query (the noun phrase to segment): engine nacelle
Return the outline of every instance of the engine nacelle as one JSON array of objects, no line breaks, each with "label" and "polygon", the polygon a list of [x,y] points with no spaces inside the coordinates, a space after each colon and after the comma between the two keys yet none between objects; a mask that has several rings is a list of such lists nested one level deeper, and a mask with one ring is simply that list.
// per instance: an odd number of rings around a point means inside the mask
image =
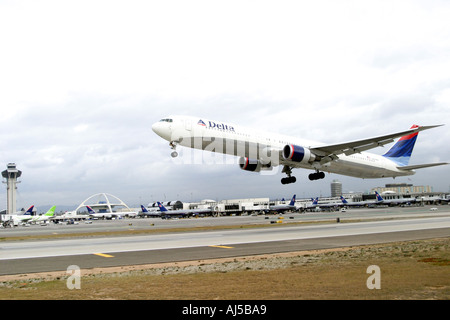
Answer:
[{"label": "engine nacelle", "polygon": [[299,163],[309,163],[314,161],[315,159],[315,155],[311,153],[311,151],[307,148],[291,144],[290,145],[286,145],[283,149],[283,158],[286,160]]},{"label": "engine nacelle", "polygon": [[272,168],[271,164],[265,164],[260,161],[261,160],[250,159],[246,157],[241,157],[239,160],[239,165],[242,170],[254,172],[259,172],[262,170],[271,170]]}]

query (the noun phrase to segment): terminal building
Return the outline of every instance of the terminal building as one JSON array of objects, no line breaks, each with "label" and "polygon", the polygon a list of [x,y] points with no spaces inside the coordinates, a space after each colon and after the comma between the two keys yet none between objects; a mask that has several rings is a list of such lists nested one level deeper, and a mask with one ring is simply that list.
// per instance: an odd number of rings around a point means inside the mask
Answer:
[{"label": "terminal building", "polygon": [[[327,204],[328,210],[334,210],[342,205],[341,196],[344,196],[348,202],[358,202],[376,199],[375,195],[375,191],[381,194],[385,200],[400,199],[413,199],[420,200],[414,205],[439,204],[449,204],[450,195],[442,192],[434,192],[432,187],[428,186],[415,186],[411,184],[402,183],[398,184],[387,184],[383,187],[378,187],[372,188],[370,192],[366,193],[361,192],[343,193],[342,183],[337,180],[333,180],[331,184],[331,197],[319,197],[319,205],[323,204]],[[185,209],[211,209],[211,215],[217,216],[249,214],[265,214],[270,212],[270,207],[272,206],[289,203],[292,195],[288,195],[286,199],[278,200],[274,200],[267,197],[263,198],[232,199],[226,200],[204,200],[197,202],[167,201],[162,204],[170,210]],[[62,215],[58,215],[60,219],[72,218],[81,219],[88,217],[84,210],[85,206],[89,206],[99,213],[119,214],[123,217],[132,217],[138,215],[142,208],[131,208],[120,199],[112,195],[105,193],[100,193],[91,196],[82,202],[75,211],[67,212]],[[310,206],[312,202],[311,198],[299,199],[298,197],[295,204],[299,211],[304,211]],[[146,207],[150,210],[157,211],[158,207],[156,203],[151,203]]]},{"label": "terminal building", "polygon": [[[344,196],[348,202],[359,202],[367,200],[376,200],[375,191],[381,194],[385,200],[414,198],[419,200],[416,205],[437,204],[448,204],[450,195],[442,192],[434,192],[432,187],[428,186],[415,186],[411,184],[388,184],[383,187],[373,187],[369,193],[357,192],[347,193],[343,192],[342,183],[335,179],[331,184],[331,197],[319,197],[319,204],[331,204],[342,205],[341,196]],[[183,209],[210,208],[213,210],[213,214],[218,215],[265,213],[269,212],[270,206],[289,203],[291,197],[281,200],[272,200],[268,198],[233,199],[216,201],[212,200],[208,200],[192,203],[182,203]],[[296,198],[296,205],[300,211],[304,211],[312,202],[310,198],[302,199]],[[329,206],[329,210],[333,210],[333,206]]]},{"label": "terminal building", "polygon": [[[431,186],[415,186],[408,184],[388,184],[384,187],[377,187],[372,189],[369,193],[357,192],[347,193],[343,192],[342,183],[336,180],[331,183],[331,197],[319,197],[319,204],[335,204],[337,207],[331,206],[326,210],[337,210],[339,205],[343,205],[340,196],[344,196],[348,202],[358,202],[375,199],[375,191],[379,192],[387,200],[394,199],[411,198],[413,197],[421,200],[418,205],[428,204],[449,203],[441,200],[449,197],[445,193],[439,192],[433,192]],[[289,203],[292,195],[288,195],[285,199],[271,199],[267,197],[258,198],[212,200],[208,199],[195,202],[184,202],[179,200],[167,201],[162,203],[168,210],[189,209],[212,209],[210,215],[217,216],[249,214],[262,214],[269,213],[271,206]],[[81,203],[77,210],[87,205],[94,207],[99,212],[120,212],[127,211],[140,212],[141,208],[130,208],[122,201],[116,197],[106,194],[98,194],[90,197]],[[312,202],[311,198],[297,198],[295,204],[299,211],[304,211],[310,206]],[[158,206],[155,201],[147,205],[148,211],[158,211]]]},{"label": "terminal building", "polygon": [[372,188],[372,192],[376,191],[381,194],[386,193],[391,193],[393,192],[399,194],[429,194],[433,193],[433,188],[430,186],[414,186],[411,184],[404,183],[400,183],[398,184],[386,184],[385,187],[380,187]]}]

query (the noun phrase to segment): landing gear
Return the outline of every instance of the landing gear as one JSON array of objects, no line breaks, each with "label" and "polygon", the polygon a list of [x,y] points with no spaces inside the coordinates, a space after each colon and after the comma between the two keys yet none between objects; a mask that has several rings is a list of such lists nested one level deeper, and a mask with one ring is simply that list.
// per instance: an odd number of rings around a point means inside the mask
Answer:
[{"label": "landing gear", "polygon": [[282,184],[286,184],[295,183],[296,181],[296,177],[285,177],[287,178],[282,178],[281,181]]},{"label": "landing gear", "polygon": [[[295,183],[296,181],[296,177],[292,176],[291,177],[292,172],[292,168],[286,165],[285,165],[282,170],[282,173],[284,173],[288,176],[286,177],[281,179],[281,183],[284,185],[285,184]],[[325,177],[325,173],[317,170],[315,173],[309,174],[309,180],[315,180],[324,179]]]},{"label": "landing gear", "polygon": [[171,141],[169,144],[171,148],[174,151],[171,154],[172,157],[174,158],[178,156],[178,152],[176,150],[177,142],[175,141]]},{"label": "landing gear", "polygon": [[318,172],[310,174],[309,175],[309,180],[316,180],[323,179],[325,177],[325,173],[323,172],[316,171]]},{"label": "landing gear", "polygon": [[285,165],[283,168],[282,172],[287,174],[288,177],[284,178],[281,179],[281,183],[284,185],[285,184],[295,183],[296,181],[296,177],[292,176],[291,177],[292,171],[292,169],[288,166]]}]

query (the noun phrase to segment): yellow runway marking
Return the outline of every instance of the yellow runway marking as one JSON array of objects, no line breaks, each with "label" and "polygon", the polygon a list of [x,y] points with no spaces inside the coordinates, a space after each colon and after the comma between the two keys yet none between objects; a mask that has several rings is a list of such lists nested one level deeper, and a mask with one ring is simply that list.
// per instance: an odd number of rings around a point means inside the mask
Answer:
[{"label": "yellow runway marking", "polygon": [[233,247],[226,246],[216,245],[210,245],[209,247],[223,248],[228,249],[235,248]]},{"label": "yellow runway marking", "polygon": [[114,256],[106,254],[100,253],[94,253],[94,255],[101,256],[101,257],[110,258],[114,257]]}]

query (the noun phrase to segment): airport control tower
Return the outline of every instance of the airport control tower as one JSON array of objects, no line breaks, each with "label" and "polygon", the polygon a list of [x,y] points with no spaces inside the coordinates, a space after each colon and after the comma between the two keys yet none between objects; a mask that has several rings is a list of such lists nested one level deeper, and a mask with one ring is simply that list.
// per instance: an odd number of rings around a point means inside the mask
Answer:
[{"label": "airport control tower", "polygon": [[2,177],[7,180],[3,182],[7,184],[7,214],[11,214],[16,212],[16,191],[17,187],[16,184],[21,182],[16,180],[21,176],[22,172],[16,168],[16,163],[7,163],[7,170],[2,171]]}]

